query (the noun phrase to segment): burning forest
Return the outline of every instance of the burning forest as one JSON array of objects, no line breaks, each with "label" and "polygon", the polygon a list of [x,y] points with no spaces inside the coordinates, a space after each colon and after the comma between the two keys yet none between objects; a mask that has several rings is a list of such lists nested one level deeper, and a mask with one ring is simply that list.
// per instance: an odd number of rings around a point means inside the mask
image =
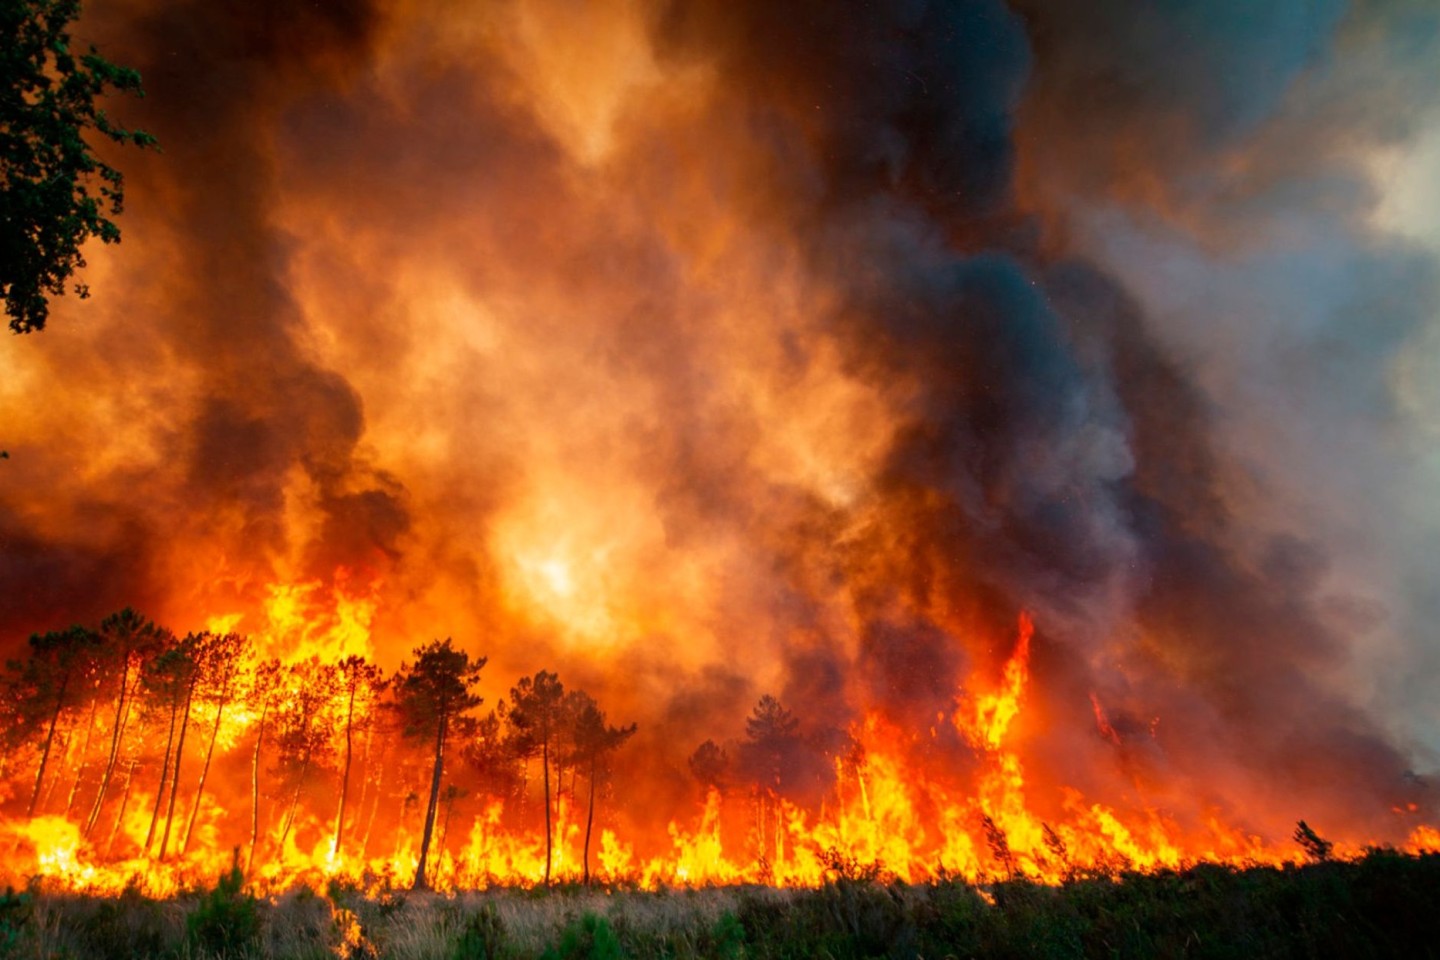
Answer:
[{"label": "burning forest", "polygon": [[0,716],[0,830],[6,883],[39,875],[67,890],[168,894],[236,865],[259,891],[329,882],[454,890],[595,880],[648,887],[747,883],[804,888],[837,876],[1044,880],[1206,863],[1267,864],[1440,848],[1436,482],[1440,482],[1440,211],[1431,210],[1440,19],[1425,3],[1159,4],[978,0],[872,4],[814,0],[513,0],[436,6],[397,0],[90,0],[72,34],[142,75],[146,97],[110,97],[105,110],[159,140],[159,152],[93,145],[125,175],[124,242],[89,256],[90,299],[55,298],[45,330],[0,342]]}]

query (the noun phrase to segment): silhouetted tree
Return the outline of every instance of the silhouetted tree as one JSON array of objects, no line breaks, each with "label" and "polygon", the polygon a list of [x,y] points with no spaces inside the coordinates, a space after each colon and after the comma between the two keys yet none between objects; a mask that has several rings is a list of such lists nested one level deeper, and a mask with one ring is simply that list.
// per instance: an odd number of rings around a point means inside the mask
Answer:
[{"label": "silhouetted tree", "polygon": [[134,696],[138,692],[143,665],[156,647],[172,640],[170,633],[145,619],[129,607],[103,620],[98,631],[103,672],[114,678],[115,711],[111,729],[111,743],[93,806],[87,819],[84,832],[87,837],[91,834],[102,810],[118,759]]},{"label": "silhouetted tree", "polygon": [[[95,156],[85,138],[91,131],[119,144],[154,145],[154,137],[115,125],[95,101],[109,89],[141,93],[139,73],[107,62],[93,48],[79,57],[70,50],[69,24],[80,12],[80,0],[4,0],[0,5],[0,165],[0,289],[11,329],[18,333],[43,329],[48,315],[48,295],[61,295],[76,268],[85,266],[81,245],[92,236],[106,243],[118,242],[121,233],[110,217],[122,213],[123,179],[120,171]],[[81,297],[89,295],[83,283],[75,289]]]},{"label": "silhouetted tree", "polygon": [[336,668],[336,684],[339,695],[344,699],[343,714],[340,720],[344,737],[344,754],[342,764],[341,787],[331,849],[332,856],[338,856],[342,839],[353,754],[353,733],[358,726],[368,726],[378,696],[384,685],[384,677],[379,667],[369,663],[363,656],[353,655],[340,661]]},{"label": "silhouetted tree", "polygon": [[338,672],[335,665],[323,663],[317,656],[284,668],[283,691],[275,714],[277,765],[290,794],[278,841],[282,850],[294,824],[302,793],[313,768],[327,766],[333,758],[337,718],[335,714]]},{"label": "silhouetted tree", "polygon": [[553,832],[551,810],[551,779],[550,774],[551,754],[562,726],[564,707],[564,689],[556,674],[541,670],[532,678],[522,678],[511,691],[511,704],[508,717],[517,754],[523,756],[539,754],[542,765],[546,851],[545,884],[550,884],[553,862]]},{"label": "silhouetted tree", "polygon": [[725,751],[712,740],[707,739],[697,747],[688,759],[688,766],[692,775],[700,785],[703,792],[712,789],[723,790],[729,778],[729,758]]},{"label": "silhouetted tree", "polygon": [[75,708],[78,712],[83,706],[87,714],[84,726],[85,732],[80,744],[63,815],[66,819],[70,818],[79,794],[85,769],[89,762],[93,738],[97,724],[100,702],[100,691],[102,683],[99,666],[97,641],[96,648],[81,660],[79,673],[80,691]]},{"label": "silhouetted tree", "polygon": [[215,715],[201,771],[180,849],[182,855],[188,850],[209,772],[225,709],[234,696],[238,678],[250,661],[248,655],[250,651],[248,638],[232,633],[220,634],[204,633],[196,653],[198,672],[198,684],[195,694],[214,707]]},{"label": "silhouetted tree", "polygon": [[573,699],[573,760],[586,769],[588,786],[587,813],[583,850],[583,881],[587,886],[590,881],[588,855],[593,825],[597,781],[605,771],[605,762],[608,756],[635,733],[637,726],[633,723],[624,727],[607,727],[605,715],[589,695],[578,691],[570,695]]},{"label": "silhouetted tree", "polygon": [[425,870],[439,800],[445,750],[451,729],[471,710],[481,703],[481,698],[470,692],[487,660],[484,656],[472,660],[466,652],[454,648],[449,637],[442,641],[436,640],[414,650],[415,663],[403,665],[393,681],[396,705],[404,721],[404,735],[416,739],[433,739],[434,759],[418,864],[412,888],[418,890],[426,888]]},{"label": "silhouetted tree", "polygon": [[[144,847],[147,854],[152,845],[168,791],[170,801],[165,833],[159,857],[164,858],[165,841],[168,837],[170,817],[173,813],[174,795],[192,698],[198,672],[195,656],[197,639],[192,633],[180,641],[169,644],[147,663],[142,674],[142,684],[146,693],[149,708],[168,717],[168,729],[164,757],[151,820]],[[179,728],[179,743],[176,745],[177,723]],[[171,775],[173,755],[175,778]]]},{"label": "silhouetted tree", "polygon": [[1323,838],[1310,827],[1304,820],[1299,820],[1292,837],[1302,848],[1312,862],[1324,862],[1330,858],[1333,848],[1333,842]]},{"label": "silhouetted tree", "polygon": [[84,676],[96,653],[97,641],[94,634],[77,626],[65,631],[32,635],[29,640],[30,656],[24,661],[11,661],[7,664],[10,674],[7,695],[17,707],[13,720],[27,737],[38,727],[45,727],[36,775],[26,815],[33,818],[37,810],[57,728],[64,713],[81,704],[89,691]]},{"label": "silhouetted tree", "polygon": [[771,695],[765,694],[759,701],[746,722],[746,740],[741,746],[742,757],[751,776],[762,789],[778,794],[782,788],[785,756],[798,742],[798,720]]},{"label": "silhouetted tree", "polygon": [[473,736],[468,739],[462,754],[464,760],[477,775],[484,791],[487,795],[505,800],[515,797],[521,789],[522,780],[519,770],[519,762],[512,744],[507,740],[500,715],[493,710],[478,722]]},{"label": "silhouetted tree", "polygon": [[260,760],[266,733],[284,695],[284,671],[278,660],[271,659],[260,664],[255,670],[243,694],[246,706],[250,712],[256,715],[256,734],[251,760],[251,833],[245,871],[248,876],[252,868],[259,837],[259,802]]},{"label": "silhouetted tree", "polygon": [[785,782],[785,763],[798,744],[798,720],[771,695],[765,694],[759,701],[746,722],[746,739],[740,745],[741,762],[749,778],[757,787],[757,821],[761,851],[768,855],[770,843],[779,837],[778,826],[771,822],[780,815],[779,801]]}]

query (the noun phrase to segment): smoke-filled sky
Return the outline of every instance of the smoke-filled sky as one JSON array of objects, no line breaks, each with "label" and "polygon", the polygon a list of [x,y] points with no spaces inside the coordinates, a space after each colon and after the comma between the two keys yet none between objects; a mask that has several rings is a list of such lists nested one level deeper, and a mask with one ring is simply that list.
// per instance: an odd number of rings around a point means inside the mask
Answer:
[{"label": "smoke-filled sky", "polygon": [[264,603],[288,584],[332,615],[335,595],[373,602],[372,652],[389,667],[434,635],[488,656],[487,697],[543,666],[596,693],[617,720],[636,719],[663,781],[700,739],[734,737],[759,694],[774,692],[811,726],[840,728],[870,710],[923,727],[974,677],[995,675],[1022,609],[1035,618],[1033,753],[1082,790],[1113,745],[1095,734],[1092,698],[1136,745],[1123,762],[1172,785],[1266,804],[1301,792],[1334,816],[1366,821],[1404,796],[1436,804],[1425,779],[1440,751],[1440,206],[1440,9],[1428,0],[795,1],[496,0],[474,3],[91,0],[75,36],[143,73],[147,97],[109,104],[113,116],[158,135],[163,152],[114,154],[128,178],[122,245],[90,251],[90,301],[60,300],[44,334],[0,340],[0,641],[133,607],[179,631],[223,621],[262,630]]}]

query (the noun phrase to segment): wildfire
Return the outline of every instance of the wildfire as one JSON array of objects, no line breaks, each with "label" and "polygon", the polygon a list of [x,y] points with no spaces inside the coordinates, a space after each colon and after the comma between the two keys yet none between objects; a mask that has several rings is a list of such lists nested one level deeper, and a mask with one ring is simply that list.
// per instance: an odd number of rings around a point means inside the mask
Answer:
[{"label": "wildfire", "polygon": [[[1121,812],[1065,786],[1059,815],[1041,816],[1028,802],[1025,763],[1008,736],[1024,709],[1035,626],[1022,613],[1012,651],[991,690],[957,692],[951,721],[973,750],[975,763],[970,778],[938,777],[920,758],[938,745],[941,729],[917,736],[872,711],[848,731],[849,752],[833,759],[833,789],[818,809],[805,807],[768,787],[708,787],[692,823],[670,821],[666,849],[646,857],[610,825],[592,846],[578,809],[584,794],[574,786],[579,769],[556,768],[554,795],[536,798],[533,780],[508,799],[490,795],[478,807],[464,802],[468,791],[454,784],[444,794],[431,882],[442,888],[542,883],[547,872],[545,835],[536,833],[536,802],[549,804],[550,876],[576,876],[592,855],[596,876],[650,886],[753,882],[813,886],[840,874],[921,881],[945,875],[980,881],[1019,875],[1055,883],[1084,872],[1175,868],[1200,860],[1245,864],[1296,861],[1299,849],[1249,836],[1211,816],[1202,829],[1188,831],[1154,807]],[[271,813],[266,831],[255,838],[268,852],[251,866],[250,882],[265,890],[338,878],[367,887],[405,882],[418,863],[417,792],[406,790],[408,760],[379,741],[368,724],[375,701],[366,693],[360,797],[351,814],[351,841],[338,845],[322,810],[326,794],[295,785],[288,813]],[[223,869],[236,826],[233,812],[213,799],[197,807],[199,842],[166,859],[153,855],[155,795],[133,784],[138,768],[130,764],[115,824],[106,837],[85,834],[79,818],[49,814],[10,822],[9,830],[25,856],[11,861],[11,879],[34,874],[70,889],[113,893],[136,882],[151,893],[165,893]],[[303,583],[269,590],[261,648],[293,651],[366,649],[364,630],[374,612],[361,599]],[[236,684],[247,692],[225,718],[221,750],[242,757],[264,743],[262,727],[314,694],[320,660],[307,660],[304,669],[266,679],[251,660]],[[1436,849],[1440,839],[1433,826],[1414,827],[1406,849]],[[345,694],[336,686],[311,705],[311,711],[335,710]],[[328,743],[312,742],[304,764],[315,763],[340,733],[331,725]],[[284,775],[266,792],[284,802]],[[271,736],[307,736],[285,727],[271,726]],[[382,811],[386,797],[401,799],[399,811]],[[386,782],[387,766],[398,763],[399,781]],[[201,729],[218,717],[202,712],[195,720]],[[308,605],[328,602],[335,608],[317,615]],[[85,757],[78,756],[77,783],[85,779]],[[211,621],[212,627],[239,623],[229,617]],[[274,694],[254,698],[269,683]]]},{"label": "wildfire", "polygon": [[[527,0],[501,5],[306,6],[294,36],[244,30],[216,5],[136,0],[93,31],[210,103],[146,98],[166,159],[132,176],[124,252],[85,326],[58,312],[45,341],[5,355],[0,629],[14,653],[0,706],[0,827],[13,847],[0,881],[167,894],[239,865],[257,890],[330,882],[448,889],[595,879],[651,886],[747,883],[813,886],[838,876],[986,881],[1354,856],[1370,844],[1440,850],[1435,788],[1343,687],[1348,640],[1386,618],[1289,510],[1265,515],[1244,454],[1265,431],[1215,443],[1208,386],[1229,378],[1182,363],[1212,356],[1147,316],[1148,300],[1071,246],[1092,227],[1056,229],[1044,137],[1018,104],[1031,70],[1023,18],[934,4],[813,4],[791,17],[782,4]],[[1186,167],[1181,197],[1254,167],[1233,142],[1220,171]],[[1165,194],[1156,173],[1127,166],[1117,194]],[[173,29],[217,47],[177,63]]]},{"label": "wildfire", "polygon": [[[923,880],[956,875],[972,881],[1019,876],[1055,882],[1093,871],[1173,869],[1192,862],[1279,863],[1301,858],[1300,849],[1251,836],[1213,816],[1189,831],[1160,809],[1143,805],[1124,810],[1086,799],[1079,789],[1062,785],[1059,806],[1043,815],[1032,805],[1022,749],[1011,741],[1028,693],[1034,621],[1021,613],[1011,652],[991,685],[976,677],[955,692],[950,724],[970,751],[972,769],[964,776],[924,759],[943,747],[943,726],[917,734],[872,711],[845,731],[846,750],[833,756],[830,794],[815,808],[787,796],[780,782],[707,787],[693,820],[671,819],[665,849],[645,854],[646,835],[628,838],[611,823],[589,838],[583,763],[554,759],[553,786],[540,796],[530,762],[509,769],[522,780],[505,788],[487,779],[512,745],[497,726],[478,732],[476,768],[460,766],[469,746],[457,748],[440,802],[429,881],[440,888],[541,884],[547,876],[547,824],[549,877],[576,877],[582,872],[645,886],[756,883],[813,886],[838,875]],[[368,656],[376,593],[341,575],[329,589],[316,582],[272,584],[256,612],[210,618],[211,629],[240,627],[254,617],[259,627],[230,667],[235,677],[197,699],[192,727],[212,733],[226,784],[195,800],[196,842],[157,857],[154,830],[163,804],[147,783],[146,744],[132,742],[114,826],[88,834],[73,796],[93,788],[94,760],[72,746],[79,736],[98,744],[99,714],[71,719],[61,753],[73,763],[70,813],[12,820],[9,828],[26,855],[10,863],[11,880],[33,873],[70,889],[113,893],[129,883],[160,894],[225,869],[230,848],[246,845],[238,825],[255,818],[249,877],[259,889],[340,879],[369,888],[406,882],[420,859],[421,768],[394,731],[382,730],[380,673],[347,688],[329,665]],[[566,562],[551,555],[530,570],[543,587],[563,599],[573,588]],[[345,755],[353,805],[341,814],[347,841],[324,811]],[[763,704],[771,733],[792,744],[794,722],[782,708]],[[1440,835],[1426,824],[1412,829],[1406,849],[1435,849]],[[1098,736],[1114,746],[1121,741],[1091,693]],[[250,799],[235,798],[236,774],[249,760]],[[282,755],[276,767],[262,761],[268,740]],[[198,756],[175,756],[192,779]],[[137,730],[154,746],[153,718]],[[278,651],[286,656],[265,667],[258,658]]]}]

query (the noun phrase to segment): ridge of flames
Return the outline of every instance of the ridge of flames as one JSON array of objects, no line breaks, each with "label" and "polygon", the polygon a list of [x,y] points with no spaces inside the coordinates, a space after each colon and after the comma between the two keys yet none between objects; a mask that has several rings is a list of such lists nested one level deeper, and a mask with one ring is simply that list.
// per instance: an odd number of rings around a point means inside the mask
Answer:
[{"label": "ridge of flames", "polygon": [[[1235,865],[1279,865],[1305,859],[1298,842],[1272,843],[1209,816],[1200,830],[1186,830],[1160,810],[1122,811],[1088,800],[1077,789],[1063,788],[1064,817],[1045,821],[1027,804],[1025,768],[1009,737],[1026,700],[1033,622],[1022,612],[1015,645],[993,690],[956,697],[954,710],[923,735],[904,730],[874,711],[849,730],[855,750],[834,762],[836,787],[818,810],[808,810],[771,792],[753,790],[740,797],[710,786],[689,827],[674,819],[667,824],[668,851],[647,858],[610,826],[598,831],[593,872],[603,881],[651,888],[749,883],[813,887],[839,875],[920,882],[950,877],[978,883],[1019,876],[1054,884],[1085,874],[1176,869],[1201,861]],[[9,883],[38,877],[49,887],[106,895],[131,887],[160,898],[206,882],[230,867],[238,850],[217,828],[232,801],[213,795],[205,799],[192,850],[164,861],[142,854],[111,856],[118,833],[142,851],[152,795],[136,789],[106,842],[85,839],[79,817],[49,814],[0,820],[0,840],[12,848],[1,873]],[[332,848],[325,812],[300,809],[293,830],[272,826],[266,839],[272,851],[249,872],[253,889],[271,893],[302,884],[318,890],[336,880],[371,891],[408,884],[418,862],[419,815],[396,827],[383,854]],[[266,626],[255,635],[267,651],[286,650],[288,660],[368,650],[378,586],[340,580],[331,591],[316,583],[273,585],[262,605]],[[506,827],[504,801],[484,803],[467,824],[444,821],[432,852],[431,886],[442,891],[498,885],[530,886],[543,882],[546,854],[543,833]],[[969,791],[939,781],[914,759],[947,723],[974,749],[978,761]],[[554,797],[554,877],[578,879],[584,815],[571,789]],[[239,708],[224,722],[220,743],[241,750],[256,716]],[[1440,830],[1422,824],[1411,831],[1406,852],[1440,851]],[[1092,697],[1099,733],[1118,742],[1099,702]],[[231,630],[244,618],[229,614],[206,621],[213,630]],[[1334,856],[1353,857],[1365,852],[1360,844],[1336,844]],[[366,830],[362,851],[378,847]]]}]

